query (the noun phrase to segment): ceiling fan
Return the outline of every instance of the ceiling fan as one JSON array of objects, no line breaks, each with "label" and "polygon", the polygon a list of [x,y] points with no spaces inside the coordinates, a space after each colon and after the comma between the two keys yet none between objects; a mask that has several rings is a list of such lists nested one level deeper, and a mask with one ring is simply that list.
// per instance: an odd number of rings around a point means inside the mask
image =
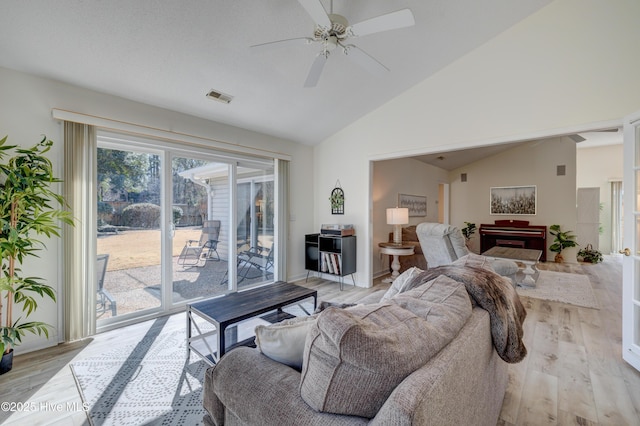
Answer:
[{"label": "ceiling fan", "polygon": [[390,71],[387,67],[355,45],[348,43],[349,39],[389,30],[397,29],[412,26],[415,22],[411,9],[404,9],[382,15],[351,25],[345,17],[333,13],[333,0],[331,2],[331,13],[327,14],[320,0],[298,0],[316,24],[312,37],[303,37],[274,41],[250,46],[254,50],[266,50],[299,44],[320,44],[320,50],[311,67],[304,84],[305,87],[313,87],[317,85],[325,65],[330,55],[336,48],[340,48],[347,57],[374,75],[380,75]]}]

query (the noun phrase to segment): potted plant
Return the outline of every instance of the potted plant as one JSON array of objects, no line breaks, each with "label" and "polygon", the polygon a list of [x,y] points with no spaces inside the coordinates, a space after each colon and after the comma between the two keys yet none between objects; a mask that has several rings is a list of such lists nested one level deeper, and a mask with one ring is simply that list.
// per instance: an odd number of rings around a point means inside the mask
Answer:
[{"label": "potted plant", "polygon": [[476,230],[476,226],[474,223],[466,222],[465,220],[465,227],[461,229],[464,237],[467,242],[470,241],[471,237],[472,237]]},{"label": "potted plant", "polygon": [[476,230],[476,226],[475,223],[472,223],[465,221],[465,227],[461,230],[463,235],[465,239],[465,245],[466,245],[469,250],[470,248],[470,241],[472,237]]},{"label": "potted plant", "polygon": [[577,247],[578,245],[575,240],[576,236],[572,234],[572,231],[562,231],[560,225],[555,224],[550,226],[550,234],[554,236],[554,242],[549,248],[551,251],[556,253],[555,257],[554,259],[556,263],[564,263],[564,258],[562,253],[563,249]]},{"label": "potted plant", "polygon": [[579,259],[584,262],[591,263],[598,263],[603,261],[603,257],[602,253],[598,250],[593,248],[591,244],[587,244],[587,246],[579,251],[577,255]]},{"label": "potted plant", "polygon": [[[50,325],[39,321],[25,321],[22,315],[14,321],[13,308],[14,304],[19,306],[25,318],[37,310],[38,305],[36,295],[56,300],[55,291],[40,278],[26,275],[21,268],[25,259],[32,256],[37,256],[36,252],[43,249],[46,245],[37,237],[44,236],[59,236],[60,222],[73,225],[71,216],[69,212],[53,207],[54,203],[64,207],[65,202],[62,196],[51,191],[51,185],[61,181],[53,176],[52,162],[44,156],[50,149],[53,143],[45,137],[37,144],[31,148],[25,149],[6,144],[6,135],[0,142],[0,257],[2,273],[0,277],[0,350],[4,372],[11,370],[14,347],[19,344],[27,331],[48,337]],[[3,161],[7,155],[14,155],[6,161]]]}]

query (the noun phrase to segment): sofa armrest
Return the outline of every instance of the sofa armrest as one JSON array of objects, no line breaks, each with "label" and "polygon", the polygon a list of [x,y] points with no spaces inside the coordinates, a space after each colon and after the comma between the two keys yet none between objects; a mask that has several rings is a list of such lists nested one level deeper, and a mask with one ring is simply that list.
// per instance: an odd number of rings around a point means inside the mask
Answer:
[{"label": "sofa armrest", "polygon": [[342,425],[367,424],[369,419],[317,412],[307,405],[300,395],[300,373],[292,368],[272,360],[255,348],[239,347],[225,354],[217,365],[207,370],[204,387],[204,406],[214,423],[218,425],[224,424],[225,419],[232,418],[243,424],[278,425],[294,425],[298,424],[313,425]]}]

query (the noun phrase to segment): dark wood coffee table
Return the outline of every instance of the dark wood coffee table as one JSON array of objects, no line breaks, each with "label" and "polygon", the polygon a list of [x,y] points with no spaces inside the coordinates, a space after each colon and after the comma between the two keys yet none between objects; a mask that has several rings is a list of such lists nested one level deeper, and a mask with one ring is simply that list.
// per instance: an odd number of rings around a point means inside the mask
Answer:
[{"label": "dark wood coffee table", "polygon": [[[292,316],[282,311],[282,307],[313,297],[314,301],[314,310],[317,305],[317,291],[285,282],[279,281],[273,284],[235,293],[231,293],[224,296],[186,304],[187,320],[187,357],[192,350],[211,365],[215,365],[227,351],[236,346],[250,343],[253,339],[252,331],[255,325],[266,322],[256,317],[271,311],[276,313],[269,318],[269,322],[276,322]],[[252,319],[248,324],[252,336],[243,340],[239,339],[239,334],[237,326],[230,334],[227,329],[244,321]],[[215,331],[203,332],[194,320],[196,316],[201,318],[215,326]],[[226,333],[230,335],[231,342],[227,342]],[[215,335],[215,342],[210,342]],[[196,332],[192,334],[194,327]]]}]

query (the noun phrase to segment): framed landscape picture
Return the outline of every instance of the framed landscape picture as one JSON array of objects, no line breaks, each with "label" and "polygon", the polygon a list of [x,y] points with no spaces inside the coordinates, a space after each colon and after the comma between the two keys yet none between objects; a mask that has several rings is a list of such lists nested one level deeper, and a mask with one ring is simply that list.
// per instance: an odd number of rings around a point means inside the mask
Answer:
[{"label": "framed landscape picture", "polygon": [[409,216],[427,216],[427,200],[426,196],[419,196],[404,194],[399,194],[398,207],[403,208],[408,208]]},{"label": "framed landscape picture", "polygon": [[490,215],[536,215],[536,210],[537,196],[536,185],[530,186],[490,187]]}]

